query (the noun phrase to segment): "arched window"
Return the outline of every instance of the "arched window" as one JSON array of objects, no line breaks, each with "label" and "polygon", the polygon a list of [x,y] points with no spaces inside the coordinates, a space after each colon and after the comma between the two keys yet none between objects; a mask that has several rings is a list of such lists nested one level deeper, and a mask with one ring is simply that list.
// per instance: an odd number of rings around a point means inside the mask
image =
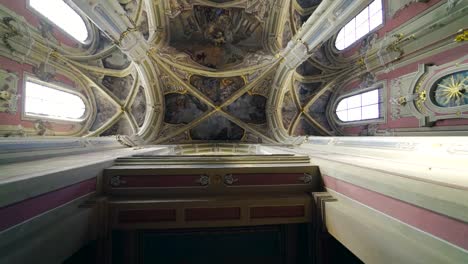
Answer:
[{"label": "arched window", "polygon": [[88,30],[84,21],[81,16],[66,3],[62,0],[29,0],[29,6],[31,7],[63,30],[71,36],[83,44],[88,38]]},{"label": "arched window", "polygon": [[25,113],[27,116],[38,117],[43,117],[53,119],[71,121],[82,121],[84,117],[86,109],[85,104],[82,98],[74,93],[68,92],[54,88],[45,84],[41,84],[41,82],[28,78],[25,84]]},{"label": "arched window", "polygon": [[343,50],[351,45],[377,27],[383,23],[382,6],[382,0],[375,0],[342,28],[339,32],[336,39],[335,45],[338,50]]},{"label": "arched window", "polygon": [[343,99],[338,103],[335,111],[337,116],[340,121],[344,122],[348,122],[365,120],[378,119],[382,117],[381,113],[382,101],[380,94],[380,89],[375,89],[370,91],[369,91],[350,96]]}]

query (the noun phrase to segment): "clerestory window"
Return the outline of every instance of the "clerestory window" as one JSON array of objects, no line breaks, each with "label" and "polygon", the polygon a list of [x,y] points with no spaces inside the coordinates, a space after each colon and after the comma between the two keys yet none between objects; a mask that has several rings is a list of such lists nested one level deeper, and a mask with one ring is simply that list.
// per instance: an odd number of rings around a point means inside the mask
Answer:
[{"label": "clerestory window", "polygon": [[82,17],[66,3],[62,0],[29,0],[29,6],[49,20],[79,42],[84,43],[88,38],[88,30],[84,21]]},{"label": "clerestory window", "polygon": [[86,109],[85,103],[81,97],[71,92],[69,92],[65,89],[58,89],[51,85],[48,85],[34,79],[28,78],[25,84],[25,111],[26,116],[43,118],[47,118],[59,120],[74,121],[78,122],[82,121],[85,115]]},{"label": "clerestory window", "polygon": [[382,99],[380,95],[380,89],[376,89],[361,93],[351,96],[345,98],[339,101],[336,108],[335,112],[339,120],[343,122],[348,122],[366,120],[378,119],[382,117],[382,113],[381,109],[382,105]]},{"label": "clerestory window", "polygon": [[343,50],[348,47],[383,23],[382,0],[375,0],[363,10],[355,17],[342,28],[339,32],[336,39],[335,45],[338,50]]}]

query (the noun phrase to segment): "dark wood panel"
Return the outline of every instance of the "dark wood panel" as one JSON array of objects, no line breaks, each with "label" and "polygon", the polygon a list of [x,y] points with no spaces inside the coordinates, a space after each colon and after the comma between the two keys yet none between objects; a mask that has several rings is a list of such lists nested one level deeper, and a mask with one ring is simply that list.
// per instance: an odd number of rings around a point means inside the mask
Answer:
[{"label": "dark wood panel", "polygon": [[272,206],[254,207],[250,208],[250,217],[254,219],[264,218],[287,217],[301,217],[305,216],[305,209],[303,205],[299,205],[295,206]]},{"label": "dark wood panel", "polygon": [[118,222],[123,224],[136,223],[166,222],[176,221],[176,209],[149,209],[147,210],[131,210],[119,211],[118,216]]},{"label": "dark wood panel", "polygon": [[185,221],[202,221],[223,220],[239,220],[241,216],[241,211],[240,207],[229,207],[225,208],[191,208],[185,209]]},{"label": "dark wood panel", "polygon": [[201,175],[123,175],[121,176],[113,176],[109,178],[108,183],[112,188],[154,188],[187,187],[191,187],[200,186],[200,179]]}]

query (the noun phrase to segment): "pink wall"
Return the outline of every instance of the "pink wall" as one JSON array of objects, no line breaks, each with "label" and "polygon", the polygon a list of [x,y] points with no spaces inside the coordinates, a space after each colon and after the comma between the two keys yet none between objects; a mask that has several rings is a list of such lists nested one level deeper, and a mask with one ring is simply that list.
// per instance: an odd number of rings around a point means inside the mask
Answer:
[{"label": "pink wall", "polygon": [[463,222],[430,210],[384,195],[338,179],[328,175],[323,175],[324,182],[326,187],[344,195],[354,200],[392,217],[418,229],[428,233],[440,239],[447,241],[468,251],[468,224]]},{"label": "pink wall", "polygon": [[[391,95],[391,80],[417,71],[420,64],[425,64],[442,65],[456,60],[460,58],[461,54],[465,55],[468,54],[468,43],[453,49],[439,53],[429,57],[424,58],[416,62],[406,65],[394,70],[376,76],[378,81],[385,81],[387,85],[387,123],[378,125],[379,129],[417,128],[419,128],[419,120],[415,117],[406,117],[395,120],[391,119],[391,106],[388,102]],[[432,0],[427,3],[420,3],[418,2],[412,3],[398,11],[392,18],[387,17],[382,27],[376,31],[379,38],[383,37],[387,33],[404,24],[419,14],[424,12],[441,1],[439,0]],[[468,119],[449,119],[435,122],[434,126],[457,126],[468,125]],[[354,126],[346,126],[340,127],[345,135],[357,135],[366,129],[367,125],[358,125]],[[344,86],[340,93],[346,94],[359,88],[360,80],[356,80]],[[350,57],[358,54],[360,46],[359,42],[344,52],[344,57]],[[403,60],[411,54],[404,54],[401,60]],[[388,5],[388,1],[384,1],[384,7]],[[467,61],[463,63],[468,63]]]},{"label": "pink wall", "polygon": [[[23,120],[22,117],[24,94],[24,89],[23,84],[24,78],[24,74],[28,73],[34,76],[33,71],[33,65],[22,63],[22,64],[8,58],[0,56],[0,69],[15,73],[19,79],[17,84],[19,97],[17,103],[17,111],[15,114],[5,113],[0,113],[0,125],[6,125],[13,126],[20,125],[25,128],[34,128],[34,121],[27,120]],[[28,0],[0,0],[0,4],[21,16],[24,17],[29,24],[35,27],[40,27],[40,21],[41,17],[32,11],[27,5]],[[46,124],[48,130],[56,132],[68,132],[72,133],[79,130],[81,128],[81,124],[74,124],[58,121],[47,121]],[[53,34],[60,43],[72,47],[79,47],[80,43],[53,25]],[[54,77],[53,82],[58,83],[62,83],[69,87],[73,88],[77,86],[71,79],[57,73]]]},{"label": "pink wall", "polygon": [[96,192],[96,178],[92,178],[78,183],[31,198],[9,205],[0,208],[0,232],[16,225],[20,224],[46,212],[70,202],[84,196]]},{"label": "pink wall", "polygon": [[[414,2],[398,11],[391,17],[384,17],[384,25],[378,28],[375,32],[378,36],[379,39],[389,32],[402,25],[411,19],[420,14],[424,12],[442,0],[431,0],[426,3],[418,2]],[[344,57],[349,57],[355,54],[359,49],[361,45],[360,42],[358,42],[346,49],[343,54]],[[383,0],[383,7],[386,11],[390,0]]]},{"label": "pink wall", "polygon": [[[23,63],[22,64],[5,57],[0,56],[0,69],[9,72],[13,72],[18,76],[18,80],[17,89],[19,97],[17,103],[17,111],[13,114],[0,112],[0,125],[6,125],[15,126],[20,125],[26,128],[34,128],[34,121],[26,120],[22,120],[22,113],[24,108],[23,104],[24,96],[24,89],[23,85],[24,81],[25,73],[31,74],[33,77],[33,66],[29,64]],[[58,121],[48,121],[47,128],[53,131],[58,132],[70,132],[78,130],[81,126],[78,124],[74,124],[66,123]],[[73,81],[66,77],[62,75],[57,75],[54,79],[54,83],[62,83],[68,87],[76,87]]]}]

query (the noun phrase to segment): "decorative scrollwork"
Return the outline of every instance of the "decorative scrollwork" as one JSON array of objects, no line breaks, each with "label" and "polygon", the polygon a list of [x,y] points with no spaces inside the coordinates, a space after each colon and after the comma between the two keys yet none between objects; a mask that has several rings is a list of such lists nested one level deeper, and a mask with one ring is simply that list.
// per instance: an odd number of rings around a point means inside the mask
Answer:
[{"label": "decorative scrollwork", "polygon": [[466,30],[459,30],[460,34],[457,34],[454,40],[456,42],[462,42],[468,40],[468,29],[464,29]]},{"label": "decorative scrollwork", "polygon": [[238,179],[233,177],[233,175],[231,174],[226,174],[228,175],[224,175],[224,183],[227,185],[231,185],[238,181]]},{"label": "decorative scrollwork", "polygon": [[8,49],[12,52],[16,51],[15,50],[11,45],[8,40],[13,37],[18,36],[20,35],[18,31],[18,30],[10,23],[15,21],[15,19],[11,17],[5,17],[2,19],[2,23],[8,28],[8,32],[3,35],[2,37],[2,41],[7,48]]},{"label": "decorative scrollwork", "polygon": [[305,174],[303,176],[298,179],[302,181],[303,181],[304,184],[308,184],[312,183],[313,177],[313,176],[307,173],[303,173]]},{"label": "decorative scrollwork", "polygon": [[119,177],[121,176],[112,176],[110,179],[109,184],[114,187],[118,187],[124,184],[126,184],[126,181],[123,180]]},{"label": "decorative scrollwork", "polygon": [[400,46],[401,44],[410,40],[412,40],[416,39],[415,35],[411,35],[407,37],[405,37],[405,35],[401,33],[399,33],[392,36],[397,39],[394,40],[394,41],[387,46],[386,50],[390,52],[396,52],[400,54],[393,59],[398,60],[404,55],[404,51]]},{"label": "decorative scrollwork", "polygon": [[425,102],[427,99],[427,93],[426,91],[421,89],[422,88],[422,84],[427,77],[427,73],[420,78],[420,79],[417,85],[416,84],[415,93],[416,97],[415,102],[416,107],[421,113],[425,113],[424,107],[423,106]]},{"label": "decorative scrollwork", "polygon": [[199,179],[196,182],[200,184],[202,186],[206,186],[210,184],[210,180],[209,176],[205,175],[201,175]]}]

